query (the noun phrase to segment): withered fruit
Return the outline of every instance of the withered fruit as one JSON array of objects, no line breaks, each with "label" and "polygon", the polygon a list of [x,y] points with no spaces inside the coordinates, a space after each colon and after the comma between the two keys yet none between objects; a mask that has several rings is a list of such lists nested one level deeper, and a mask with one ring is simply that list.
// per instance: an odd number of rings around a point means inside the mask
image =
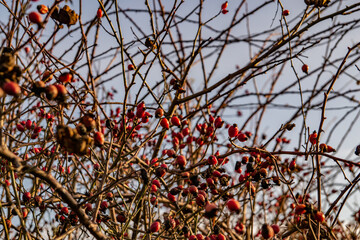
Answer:
[{"label": "withered fruit", "polygon": [[95,116],[92,114],[87,114],[82,117],[80,122],[85,125],[85,126],[87,129],[87,131],[90,131],[96,127],[96,125]]},{"label": "withered fruit", "polygon": [[60,145],[65,148],[66,151],[80,155],[85,155],[87,152],[88,148],[93,146],[93,140],[91,137],[78,134],[77,130],[65,125],[58,125],[57,130],[56,137]]},{"label": "withered fruit", "polygon": [[60,9],[56,6],[51,16],[54,20],[56,20],[61,24],[66,24],[68,27],[72,25],[76,24],[77,21],[79,16],[75,13],[75,11],[71,9],[68,5],[66,5],[61,9]]},{"label": "withered fruit", "polygon": [[20,67],[16,65],[16,57],[11,48],[1,48],[0,51],[0,81],[4,82],[5,81],[11,81],[17,83],[18,83],[22,74],[22,72]]},{"label": "withered fruit", "polygon": [[309,5],[314,5],[316,7],[327,7],[330,2],[330,0],[306,0],[304,1],[307,5],[311,6]]},{"label": "withered fruit", "polygon": [[38,81],[34,83],[31,89],[31,90],[36,96],[40,96],[41,93],[45,91],[45,82],[42,81]]}]

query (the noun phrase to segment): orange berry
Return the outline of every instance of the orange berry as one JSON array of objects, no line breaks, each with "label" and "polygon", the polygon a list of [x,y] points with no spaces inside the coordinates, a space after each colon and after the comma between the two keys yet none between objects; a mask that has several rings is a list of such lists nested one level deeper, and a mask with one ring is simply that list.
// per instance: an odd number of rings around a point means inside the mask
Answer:
[{"label": "orange berry", "polygon": [[319,211],[317,211],[314,215],[314,219],[317,221],[321,223],[325,221],[325,216],[323,212]]},{"label": "orange berry", "polygon": [[63,101],[64,99],[67,94],[67,90],[65,86],[61,84],[55,84],[54,86],[57,88],[58,92],[58,97],[62,99]]},{"label": "orange berry", "polygon": [[97,11],[97,17],[100,18],[103,16],[103,12],[101,8],[100,7]]},{"label": "orange berry", "polygon": [[304,204],[298,204],[295,208],[295,214],[300,215],[306,213],[306,205]]},{"label": "orange berry", "polygon": [[37,9],[40,14],[44,14],[48,13],[48,9],[49,10],[47,6],[45,5],[39,5],[38,4]]},{"label": "orange berry", "polygon": [[96,132],[94,136],[95,144],[95,145],[100,146],[102,146],[103,145],[105,141],[104,136],[101,132]]},{"label": "orange berry", "polygon": [[129,64],[128,67],[129,72],[130,70],[134,70],[135,68],[133,64]]}]

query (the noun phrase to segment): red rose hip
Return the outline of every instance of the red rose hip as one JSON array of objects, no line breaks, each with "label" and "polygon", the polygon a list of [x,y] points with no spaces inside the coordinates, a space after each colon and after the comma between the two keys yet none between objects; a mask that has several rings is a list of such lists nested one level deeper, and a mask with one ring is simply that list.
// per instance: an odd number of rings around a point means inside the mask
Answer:
[{"label": "red rose hip", "polygon": [[172,116],[171,120],[171,124],[177,126],[181,126],[181,124],[180,119],[176,116]]},{"label": "red rose hip", "polygon": [[307,74],[308,74],[309,68],[310,67],[306,64],[305,63],[302,67],[302,71]]},{"label": "red rose hip", "polygon": [[41,13],[36,12],[32,12],[28,15],[30,22],[37,24],[41,24],[42,20],[42,18],[40,14]]},{"label": "red rose hip", "polygon": [[280,231],[280,227],[278,226],[280,225],[274,224],[270,226],[273,228],[275,234],[279,233]]},{"label": "red rose hip", "polygon": [[5,93],[12,96],[16,96],[20,95],[21,91],[21,89],[20,87],[17,83],[13,82],[8,82],[4,83],[2,87]]},{"label": "red rose hip", "polygon": [[160,124],[160,126],[166,129],[169,129],[169,122],[166,118],[162,118],[164,119],[161,119]]},{"label": "red rose hip", "polygon": [[100,18],[103,16],[103,12],[101,8],[100,7],[97,11],[97,17]]},{"label": "red rose hip", "polygon": [[155,222],[151,224],[150,228],[150,232],[154,233],[159,231],[161,226],[161,225],[159,221],[155,221]]},{"label": "red rose hip", "polygon": [[64,73],[59,76],[59,81],[65,84],[66,83],[67,83],[71,82],[73,77],[71,73]]},{"label": "red rose hip", "polygon": [[104,135],[100,132],[96,132],[94,135],[94,139],[96,147],[97,146],[102,146],[104,144],[105,140]]},{"label": "red rose hip", "polygon": [[186,165],[187,161],[185,157],[186,156],[180,155],[179,155],[176,160],[176,162],[180,167],[184,167]]},{"label": "red rose hip", "polygon": [[319,211],[317,211],[314,215],[314,219],[317,221],[321,223],[325,221],[325,216],[323,212]]},{"label": "red rose hip", "polygon": [[234,212],[238,213],[239,212],[241,207],[240,204],[237,200],[233,199],[229,199],[227,202],[227,206],[230,211],[233,212]]},{"label": "red rose hip", "polygon": [[230,126],[228,130],[229,137],[232,138],[236,137],[237,136],[239,132],[238,128],[236,124],[235,124],[231,126]]}]

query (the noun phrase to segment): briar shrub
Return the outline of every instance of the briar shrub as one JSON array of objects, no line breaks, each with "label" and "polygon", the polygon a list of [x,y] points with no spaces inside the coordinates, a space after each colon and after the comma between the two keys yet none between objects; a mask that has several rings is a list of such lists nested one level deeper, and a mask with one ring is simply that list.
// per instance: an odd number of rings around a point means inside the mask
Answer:
[{"label": "briar shrub", "polygon": [[0,32],[1,37],[0,66],[0,106],[1,206],[0,235],[2,239],[238,239],[357,239],[360,214],[357,198],[359,175],[357,132],[359,113],[358,85],[359,81],[359,44],[354,37],[359,26],[360,3],[356,1],[307,1],[295,3],[296,9],[279,1],[236,1],[211,3],[207,1],[133,1],[123,4],[116,1],[54,1],[50,2],[2,0],[0,6],[2,17]]}]

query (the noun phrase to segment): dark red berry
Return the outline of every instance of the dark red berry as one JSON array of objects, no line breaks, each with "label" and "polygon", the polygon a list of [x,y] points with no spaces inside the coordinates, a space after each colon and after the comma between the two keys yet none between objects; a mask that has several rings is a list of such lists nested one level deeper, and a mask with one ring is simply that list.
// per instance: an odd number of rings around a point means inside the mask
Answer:
[{"label": "dark red berry", "polygon": [[176,201],[176,197],[170,193],[169,192],[167,196],[169,201],[174,202]]},{"label": "dark red berry", "polygon": [[152,223],[150,227],[150,232],[155,233],[153,232],[158,232],[160,229],[161,225],[159,221],[156,221]]},{"label": "dark red berry", "polygon": [[308,74],[309,68],[310,67],[306,64],[305,63],[302,67],[302,71],[307,74]]},{"label": "dark red berry", "polygon": [[208,159],[208,164],[211,165],[216,165],[218,162],[217,158],[213,155],[211,155]]},{"label": "dark red berry", "polygon": [[215,120],[214,125],[216,128],[221,128],[223,126],[224,122],[221,118],[221,117],[218,116]]},{"label": "dark red berry", "polygon": [[216,204],[212,203],[210,203],[208,202],[205,207],[205,217],[209,218],[213,218],[218,214],[218,210],[219,210]]},{"label": "dark red berry", "polygon": [[100,205],[100,210],[104,212],[104,210],[105,212],[108,207],[108,202],[106,201],[102,201]]},{"label": "dark red berry", "polygon": [[280,225],[274,224],[270,226],[273,228],[275,234],[279,233],[280,231],[280,227],[278,226]]},{"label": "dark red berry", "polygon": [[103,16],[103,12],[101,8],[98,8],[97,13],[97,17],[100,18]]},{"label": "dark red berry", "polygon": [[187,162],[186,158],[184,157],[186,156],[180,155],[176,158],[176,162],[181,168],[185,167],[185,166]]},{"label": "dark red berry", "polygon": [[221,5],[221,9],[224,10],[228,7],[228,1],[225,2]]},{"label": "dark red berry", "polygon": [[240,142],[244,142],[248,140],[248,138],[246,134],[244,133],[239,133],[237,137]]},{"label": "dark red berry", "polygon": [[130,71],[135,69],[134,65],[133,64],[129,64],[128,67],[129,72]]},{"label": "dark red berry", "polygon": [[61,214],[68,215],[69,213],[69,209],[66,207],[62,207],[60,212]]},{"label": "dark red berry", "polygon": [[228,130],[229,137],[232,138],[236,137],[237,136],[239,132],[238,128],[236,124],[235,124],[231,126],[230,126]]}]

